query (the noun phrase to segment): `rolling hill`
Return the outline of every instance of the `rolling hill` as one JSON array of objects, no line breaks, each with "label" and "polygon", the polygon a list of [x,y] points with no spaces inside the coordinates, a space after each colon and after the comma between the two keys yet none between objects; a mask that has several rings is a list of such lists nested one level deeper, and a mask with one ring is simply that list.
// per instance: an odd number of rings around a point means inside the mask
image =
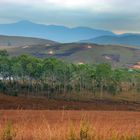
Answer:
[{"label": "rolling hill", "polygon": [[84,40],[87,39],[101,36],[106,35],[114,35],[112,32],[103,30],[89,28],[87,27],[83,27],[69,28],[64,26],[52,25],[46,25],[38,24],[28,21],[20,21],[16,23],[6,24],[0,24],[0,34],[4,35],[15,36],[21,36],[34,37],[47,39],[52,40],[59,42],[75,42],[80,40]]},{"label": "rolling hill", "polygon": [[68,43],[66,44],[58,44],[50,46],[42,45],[31,45],[25,48],[26,47],[21,47],[9,48],[7,49],[10,54],[10,55],[15,56],[23,54],[27,54],[35,56],[35,57],[44,58],[54,57],[68,62],[79,63],[79,64],[86,63],[101,63],[105,62],[110,63],[115,67],[127,67],[131,66],[137,62],[140,61],[140,49],[115,45],[102,45],[83,43]]},{"label": "rolling hill", "polygon": [[120,45],[139,46],[140,48],[140,34],[121,34],[123,35],[119,35],[107,36],[109,35],[105,36],[102,36],[94,38],[88,40],[80,41],[82,42],[95,43],[100,44],[104,44],[106,45],[111,44],[109,45],[113,44]]},{"label": "rolling hill", "polygon": [[30,45],[40,45],[38,44],[42,45],[40,44],[45,45],[52,45],[56,44],[56,42],[49,40],[36,38],[26,37],[12,36],[6,36],[0,35],[0,47],[12,47],[12,46],[16,47]]}]

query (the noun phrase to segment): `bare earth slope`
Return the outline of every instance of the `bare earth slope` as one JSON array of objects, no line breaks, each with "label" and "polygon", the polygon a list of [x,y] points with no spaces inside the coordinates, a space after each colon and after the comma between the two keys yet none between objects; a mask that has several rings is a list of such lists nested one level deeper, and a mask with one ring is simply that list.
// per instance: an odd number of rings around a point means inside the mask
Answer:
[{"label": "bare earth slope", "polygon": [[49,100],[45,98],[40,98],[22,97],[13,97],[4,95],[0,95],[0,109],[27,109],[32,110],[30,109],[44,110],[48,109],[55,110],[59,110],[63,109],[68,110],[115,110],[113,111],[118,110],[135,111],[140,111],[140,102],[128,101],[121,101],[123,100],[118,101],[114,101],[105,99],[101,100],[94,99],[91,101],[73,101],[55,100]]}]

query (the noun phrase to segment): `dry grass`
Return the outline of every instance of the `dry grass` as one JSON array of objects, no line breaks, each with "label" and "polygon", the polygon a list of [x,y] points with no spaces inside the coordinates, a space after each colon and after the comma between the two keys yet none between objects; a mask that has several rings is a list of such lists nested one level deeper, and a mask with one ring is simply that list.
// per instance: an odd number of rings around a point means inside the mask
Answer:
[{"label": "dry grass", "polygon": [[29,111],[17,110],[8,110],[10,111],[0,110],[0,128],[1,140],[140,140],[140,112],[110,111],[55,111],[35,111],[27,110]]}]

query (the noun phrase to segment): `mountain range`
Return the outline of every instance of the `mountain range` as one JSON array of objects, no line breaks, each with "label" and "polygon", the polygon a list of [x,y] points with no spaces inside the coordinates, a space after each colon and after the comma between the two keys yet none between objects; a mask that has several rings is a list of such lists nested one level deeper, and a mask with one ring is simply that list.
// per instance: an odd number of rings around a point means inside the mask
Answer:
[{"label": "mountain range", "polygon": [[67,27],[55,25],[44,25],[33,23],[29,21],[20,21],[20,22],[9,24],[1,24],[0,27],[0,42],[0,49],[6,49],[11,56],[17,56],[23,54],[28,54],[36,57],[43,58],[54,57],[65,61],[82,64],[83,63],[100,63],[107,62],[116,67],[129,67],[140,61],[140,34],[134,34],[126,33],[128,34],[117,35],[112,32],[108,31],[100,30],[84,27],[69,28]]},{"label": "mountain range", "polygon": [[140,46],[140,34],[135,34],[129,33],[118,35],[110,31],[99,29],[95,29],[87,27],[79,27],[71,28],[63,26],[55,25],[46,25],[34,23],[30,21],[25,20],[14,23],[6,24],[0,24],[0,33],[1,35],[16,36],[23,36],[37,38],[41,38],[49,40],[52,40],[56,42],[65,43],[80,42],[93,43],[102,44],[109,45],[107,44],[113,45],[111,44],[120,45],[139,46]]},{"label": "mountain range", "polygon": [[34,37],[47,39],[52,40],[63,43],[74,42],[81,41],[79,40],[84,40],[101,36],[106,35],[114,35],[114,33],[110,31],[107,31],[98,29],[94,29],[86,27],[82,27],[70,28],[64,26],[52,25],[47,25],[39,24],[24,20],[25,21],[20,21],[16,23],[6,24],[0,24],[0,34],[2,35],[19,36]]},{"label": "mountain range", "polygon": [[118,45],[133,46],[140,46],[140,34],[124,34],[120,35],[112,35],[114,36],[107,35],[93,38],[86,40],[80,41],[82,42],[93,43],[108,45]]}]

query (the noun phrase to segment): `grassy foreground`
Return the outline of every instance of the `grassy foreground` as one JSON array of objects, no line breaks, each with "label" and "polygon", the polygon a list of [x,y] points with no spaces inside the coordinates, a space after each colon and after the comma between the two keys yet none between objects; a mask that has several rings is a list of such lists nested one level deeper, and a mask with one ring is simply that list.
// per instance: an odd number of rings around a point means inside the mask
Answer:
[{"label": "grassy foreground", "polygon": [[62,111],[37,111],[9,110],[10,111],[0,110],[0,136],[1,140],[140,140],[140,112],[115,111]]}]

